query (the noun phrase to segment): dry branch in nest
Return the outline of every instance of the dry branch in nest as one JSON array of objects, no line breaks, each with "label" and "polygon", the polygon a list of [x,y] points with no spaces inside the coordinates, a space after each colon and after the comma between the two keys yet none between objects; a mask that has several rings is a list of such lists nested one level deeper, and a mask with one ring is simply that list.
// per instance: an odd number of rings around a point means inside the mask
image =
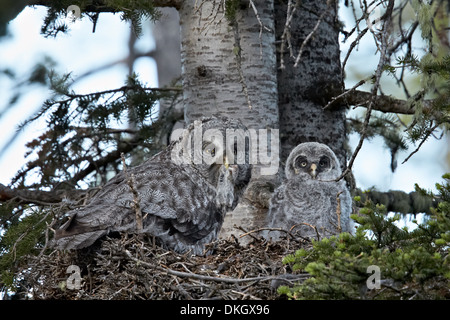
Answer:
[{"label": "dry branch in nest", "polygon": [[[209,245],[206,249],[213,253],[206,256],[192,256],[188,254],[181,255],[152,244],[152,239],[126,234],[116,238],[106,238],[94,247],[85,250],[64,252],[56,250],[38,257],[30,257],[26,267],[21,272],[24,283],[35,299],[145,299],[279,299],[276,289],[279,285],[292,285],[307,278],[307,274],[291,274],[290,267],[282,264],[282,258],[286,255],[294,252],[301,246],[301,242],[293,242],[287,238],[273,242],[254,236],[249,244],[242,246],[237,238],[233,237],[219,240]],[[71,264],[80,267],[81,278],[79,288],[71,289],[66,285],[71,274],[65,272]]]}]

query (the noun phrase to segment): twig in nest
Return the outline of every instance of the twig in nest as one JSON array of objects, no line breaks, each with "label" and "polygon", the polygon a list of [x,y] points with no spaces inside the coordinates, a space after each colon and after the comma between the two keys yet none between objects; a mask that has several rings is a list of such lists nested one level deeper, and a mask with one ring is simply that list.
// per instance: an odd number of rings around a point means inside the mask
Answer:
[{"label": "twig in nest", "polygon": [[[237,284],[240,283],[259,281],[275,280],[279,278],[278,276],[255,277],[247,278],[218,277],[201,275],[191,272],[183,272],[174,270],[166,267],[166,268],[152,264],[136,258],[127,250],[123,250],[126,256],[130,259],[141,265],[154,269],[158,270],[165,273],[179,277],[195,279],[199,280],[220,282]],[[303,279],[304,275],[298,275],[301,276]]]},{"label": "twig in nest", "polygon": [[[252,235],[254,233],[260,232],[263,231],[276,231],[283,232],[290,236],[293,240],[300,243],[302,241],[299,241],[297,237],[290,231],[294,228],[292,228],[289,231],[281,228],[274,228],[264,227],[248,231],[241,227],[236,226],[234,227],[244,232],[245,233],[239,236],[241,238],[248,235],[255,239],[256,240],[262,240]],[[307,238],[299,237],[303,240],[308,241],[308,239]]]},{"label": "twig in nest", "polygon": [[260,231],[261,231],[262,228],[256,230],[250,231],[250,232],[246,230],[241,226],[234,225],[234,229],[235,228],[243,232],[244,232],[244,234],[239,236],[239,238],[243,238],[243,237],[248,235],[254,239],[258,241],[262,239],[255,236],[251,234]]},{"label": "twig in nest", "polygon": [[305,225],[310,227],[314,229],[316,233],[317,237],[317,240],[320,241],[320,235],[318,231],[316,226],[310,224],[305,222],[301,222],[301,223],[294,225],[290,228],[289,232],[293,232],[291,231],[296,227],[300,225]]},{"label": "twig in nest", "polygon": [[143,225],[142,212],[140,206],[140,200],[139,195],[137,191],[134,186],[135,184],[135,178],[134,174],[128,175],[127,168],[124,155],[125,154],[121,153],[121,157],[123,165],[123,170],[125,174],[128,179],[127,182],[132,192],[133,196],[133,200],[132,207],[135,211],[136,215],[136,230],[138,234],[143,232]]}]

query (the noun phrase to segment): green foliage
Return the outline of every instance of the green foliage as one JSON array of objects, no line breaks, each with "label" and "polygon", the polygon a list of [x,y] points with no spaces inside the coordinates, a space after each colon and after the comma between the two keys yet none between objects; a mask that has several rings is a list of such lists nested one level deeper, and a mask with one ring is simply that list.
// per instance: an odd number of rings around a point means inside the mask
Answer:
[{"label": "green foliage", "polygon": [[[450,117],[450,53],[448,45],[448,1],[428,1],[414,0],[410,1],[399,1],[390,13],[387,6],[380,22],[396,25],[399,29],[384,30],[384,34],[388,37],[387,53],[381,69],[376,71],[370,78],[375,86],[377,77],[375,76],[378,71],[392,78],[388,83],[398,86],[399,91],[394,91],[390,88],[386,88],[382,81],[376,92],[392,92],[399,99],[403,99],[402,94],[407,100],[406,105],[402,103],[400,108],[402,115],[390,115],[398,119],[385,119],[386,132],[380,121],[385,116],[378,116],[376,111],[372,112],[371,117],[377,117],[369,125],[366,131],[360,119],[352,119],[349,130],[367,133],[368,137],[382,136],[392,155],[391,170],[394,171],[396,167],[396,156],[399,150],[405,150],[406,142],[418,145],[411,155],[420,149],[423,143],[432,136],[436,137],[449,129]],[[367,16],[376,10],[371,9],[373,5],[381,9],[379,1],[374,1],[370,4],[365,2],[360,6],[363,12],[360,18],[355,20],[356,24],[366,20]],[[349,52],[366,36],[371,33],[361,27],[352,29],[347,36],[359,29],[358,35],[352,44]],[[390,99],[383,103],[388,107],[391,103]],[[356,1],[351,1],[355,9],[358,5]],[[377,49],[381,49],[381,40],[377,45]],[[417,50],[418,45],[423,48]]]},{"label": "green foliage", "polygon": [[117,12],[121,12],[121,20],[130,22],[134,30],[136,35],[139,36],[142,32],[142,28],[141,21],[144,19],[149,19],[153,21],[158,20],[161,16],[160,11],[154,6],[152,1],[144,0],[136,0],[132,1],[126,0],[106,0],[106,5],[111,7]]},{"label": "green foliage", "polygon": [[234,24],[236,20],[236,14],[239,9],[240,5],[240,0],[229,0],[225,2],[225,16],[227,20],[230,24]]},{"label": "green foliage", "polygon": [[[428,220],[412,231],[400,229],[394,224],[398,217],[386,218],[386,207],[366,200],[358,215],[351,216],[359,225],[354,236],[347,233],[313,242],[311,250],[301,249],[294,254],[285,257],[282,263],[289,264],[294,271],[308,272],[312,277],[295,287],[284,286],[279,288],[278,292],[292,299],[403,299],[407,298],[424,299],[450,299],[450,257],[448,253],[450,246],[450,174],[444,175],[445,184],[436,184],[441,202],[432,211]],[[368,290],[367,282],[370,274],[367,267],[376,265],[380,268],[381,288]],[[359,196],[355,201],[362,201]]]},{"label": "green foliage", "polygon": [[421,28],[421,35],[423,39],[431,40],[432,36],[433,20],[434,11],[436,10],[436,5],[429,4],[427,1],[413,0],[411,3],[413,8],[416,13],[417,19]]},{"label": "green foliage", "polygon": [[[398,69],[404,74],[406,70],[417,74],[421,80],[422,88],[407,99],[407,105],[415,111],[415,115],[401,118],[394,114],[384,114],[374,113],[370,119],[369,125],[366,129],[366,137],[370,139],[377,136],[383,138],[386,147],[391,153],[391,170],[395,171],[397,164],[397,156],[399,152],[408,148],[408,142],[411,144],[420,143],[419,147],[425,141],[439,128],[448,131],[450,120],[450,56],[447,51],[446,55],[427,54],[420,58],[410,54],[398,57],[396,66],[386,65],[382,70],[395,77]],[[347,128],[348,132],[362,132],[364,125],[363,117],[349,119]]]},{"label": "green foliage", "polygon": [[[13,290],[17,289],[16,281],[19,281],[14,277],[15,272],[22,262],[23,257],[30,254],[36,255],[43,249],[43,245],[45,241],[45,230],[52,217],[51,211],[45,210],[37,210],[26,206],[25,210],[28,214],[18,219],[8,219],[9,226],[0,239],[0,288],[4,289],[8,288]],[[0,206],[0,216],[1,220],[6,220],[4,216],[18,216],[10,203],[2,203]]]},{"label": "green foliage", "polygon": [[[132,75],[121,88],[86,94],[78,94],[71,89],[72,79],[70,74],[61,75],[51,70],[44,70],[38,82],[48,85],[53,93],[52,97],[46,101],[36,115],[21,125],[25,126],[39,118],[47,119],[47,130],[40,136],[27,144],[29,150],[26,156],[29,161],[11,182],[17,190],[34,188],[45,190],[73,189],[78,183],[83,182],[91,186],[104,182],[111,171],[121,169],[120,153],[136,155],[143,153],[148,157],[161,150],[160,137],[162,125],[167,120],[166,113],[157,116],[155,102],[162,97],[172,97],[173,93],[168,90],[157,90],[145,87],[138,79],[137,75]],[[73,199],[53,205],[37,200],[34,206],[27,204],[26,197],[19,196],[6,202],[0,203],[0,290],[20,290],[22,280],[17,275],[16,271],[24,265],[27,255],[38,255],[49,243],[50,231],[48,226],[58,222],[58,218],[68,208],[61,209],[67,204],[71,204]],[[125,118],[135,125],[130,129],[129,124],[121,125]]]},{"label": "green foliage", "polygon": [[[61,74],[55,71],[56,62],[47,57],[36,64],[29,77],[17,84],[9,103],[13,107],[30,84],[49,89],[50,95],[35,115],[20,125],[19,130],[39,119],[45,119],[47,126],[41,134],[27,144],[26,164],[10,182],[10,187],[18,192],[12,200],[0,203],[0,292],[8,289],[20,292],[22,278],[16,272],[19,268],[26,269],[25,260],[28,255],[40,255],[48,244],[52,235],[48,226],[59,222],[60,215],[67,211],[66,204],[72,204],[79,199],[70,192],[78,187],[84,189],[104,183],[115,173],[123,169],[120,158],[121,152],[134,161],[146,159],[162,149],[166,142],[162,137],[170,129],[173,120],[170,107],[163,113],[159,112],[155,102],[162,98],[167,98],[167,102],[177,94],[178,90],[149,88],[134,74],[127,78],[122,87],[98,92],[84,93],[75,92],[72,87],[73,81],[71,73]],[[100,3],[89,1],[64,1],[49,1],[48,11],[41,30],[44,36],[53,36],[68,30],[65,19],[67,8],[71,5],[80,6],[82,17],[90,17],[95,25],[100,12],[120,12],[123,20],[130,21],[138,36],[141,29],[141,21],[146,18],[157,19],[159,14],[150,1],[110,1]],[[40,199],[32,199],[34,205],[30,205],[27,197],[22,192],[33,191],[33,189],[58,194],[63,188],[68,200],[52,205]],[[19,82],[15,74],[8,70],[0,71]]]}]

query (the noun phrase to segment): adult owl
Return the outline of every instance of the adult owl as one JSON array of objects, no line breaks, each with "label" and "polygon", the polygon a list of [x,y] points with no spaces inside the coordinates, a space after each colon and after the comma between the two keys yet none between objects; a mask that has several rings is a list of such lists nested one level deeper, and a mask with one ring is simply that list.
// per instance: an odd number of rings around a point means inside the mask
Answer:
[{"label": "adult owl", "polygon": [[[313,238],[317,239],[317,234],[321,238],[344,231],[350,232],[350,216],[352,208],[352,202],[350,194],[343,180],[333,181],[342,174],[339,162],[335,154],[327,145],[315,142],[301,143],[292,150],[287,160],[285,168],[286,179],[275,191],[271,198],[267,221],[267,226],[271,228],[279,228],[296,233],[303,237]],[[266,232],[264,236],[278,239],[281,233],[277,232]]]},{"label": "adult owl", "polygon": [[137,200],[142,212],[142,232],[153,236],[163,247],[182,253],[190,251],[192,254],[203,255],[204,245],[215,240],[220,229],[227,211],[234,209],[251,176],[251,166],[248,160],[248,148],[242,147],[246,129],[239,120],[211,117],[195,121],[174,141],[165,149],[140,165],[121,172],[105,184],[86,206],[68,212],[69,219],[55,234],[56,245],[60,249],[78,249],[90,246],[98,239],[111,232],[135,232],[137,227],[136,218],[136,206],[132,204],[136,198],[129,183],[130,176],[134,178],[132,185],[137,192]]}]

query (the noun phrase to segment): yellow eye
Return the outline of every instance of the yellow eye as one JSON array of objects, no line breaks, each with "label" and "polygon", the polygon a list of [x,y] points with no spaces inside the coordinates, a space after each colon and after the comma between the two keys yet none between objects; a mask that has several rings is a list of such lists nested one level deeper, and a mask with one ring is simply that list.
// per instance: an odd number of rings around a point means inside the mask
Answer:
[{"label": "yellow eye", "polygon": [[203,146],[203,150],[204,152],[212,157],[214,157],[216,153],[216,152],[215,148],[213,144],[206,144]]},{"label": "yellow eye", "polygon": [[213,158],[215,155],[215,148],[209,148],[205,149],[205,151],[206,153],[211,155]]},{"label": "yellow eye", "polygon": [[308,165],[308,159],[304,156],[300,156],[296,158],[294,163],[294,167],[302,168],[306,168]]}]

